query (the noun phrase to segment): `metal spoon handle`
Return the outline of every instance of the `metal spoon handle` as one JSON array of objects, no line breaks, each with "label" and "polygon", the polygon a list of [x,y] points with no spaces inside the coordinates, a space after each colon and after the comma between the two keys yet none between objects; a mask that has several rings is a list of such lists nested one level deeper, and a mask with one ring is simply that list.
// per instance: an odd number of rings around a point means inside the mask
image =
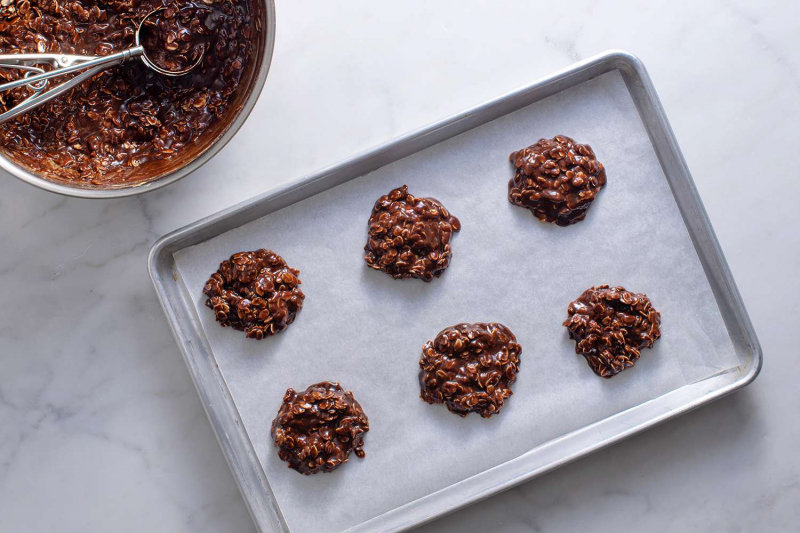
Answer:
[{"label": "metal spoon handle", "polygon": [[45,92],[38,92],[5,113],[0,114],[0,124],[10,120],[26,112],[36,108],[50,101],[76,86],[93,77],[108,67],[102,65],[81,73],[70,80],[60,85]]},{"label": "metal spoon handle", "polygon": [[[26,85],[34,84],[42,80],[47,80],[65,75],[74,72],[90,69],[94,71],[97,67],[96,73],[111,67],[125,62],[133,58],[139,57],[144,54],[144,48],[140,45],[127,50],[106,56],[100,57],[83,62],[73,64],[69,66],[55,69],[51,71],[22,78],[2,84],[0,84],[0,92],[2,92]],[[0,55],[0,64],[4,63],[4,58],[11,60],[18,60],[20,56],[4,56]],[[27,55],[29,61],[34,54]]]}]

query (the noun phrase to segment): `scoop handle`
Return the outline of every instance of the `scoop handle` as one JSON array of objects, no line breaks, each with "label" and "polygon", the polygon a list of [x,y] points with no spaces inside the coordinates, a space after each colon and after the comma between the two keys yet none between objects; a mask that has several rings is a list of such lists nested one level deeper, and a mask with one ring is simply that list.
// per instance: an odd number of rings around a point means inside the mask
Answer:
[{"label": "scoop handle", "polygon": [[[53,79],[71,73],[89,69],[93,70],[97,68],[97,72],[125,62],[133,58],[142,56],[145,50],[141,45],[107,56],[99,57],[80,62],[76,62],[68,66],[55,69],[51,71],[26,77],[0,84],[0,93],[22,86],[35,84],[39,81]],[[20,59],[19,55],[0,55],[0,65],[11,66],[19,63]],[[25,54],[25,64],[34,64],[37,59],[37,54]],[[42,62],[50,63],[52,54],[42,54]]]},{"label": "scoop handle", "polygon": [[76,86],[91,78],[103,70],[108,67],[104,65],[95,67],[76,76],[70,80],[60,85],[45,92],[38,91],[33,95],[6,112],[0,115],[0,124],[10,120],[24,113],[40,106],[61,95]]}]

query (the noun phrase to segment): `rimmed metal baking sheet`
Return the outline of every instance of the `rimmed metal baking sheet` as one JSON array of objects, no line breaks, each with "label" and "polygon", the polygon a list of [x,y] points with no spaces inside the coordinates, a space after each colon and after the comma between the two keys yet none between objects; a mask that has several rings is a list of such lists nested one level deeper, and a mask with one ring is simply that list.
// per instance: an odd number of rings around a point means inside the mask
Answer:
[{"label": "rimmed metal baking sheet", "polygon": [[[376,476],[386,476],[386,471],[370,472],[368,464],[374,469],[385,465],[390,457],[382,452],[382,448],[375,448],[371,462],[369,441],[385,444],[390,434],[385,428],[394,422],[408,425],[408,421],[398,416],[393,422],[391,413],[383,412],[357,372],[339,371],[357,382],[342,381],[345,386],[363,394],[372,406],[364,405],[369,415],[372,411],[373,432],[368,436],[367,459],[357,466],[351,464],[341,470],[349,473],[342,475],[337,473],[311,482],[287,470],[275,470],[274,453],[269,447],[267,422],[277,408],[276,390],[290,386],[299,387],[310,384],[291,379],[291,366],[281,362],[278,354],[288,353],[303,336],[313,335],[308,327],[317,326],[324,331],[325,316],[333,310],[324,308],[325,296],[319,293],[332,281],[324,279],[324,269],[316,270],[309,257],[303,257],[303,248],[291,249],[291,241],[302,241],[303,231],[307,237],[313,228],[297,223],[300,217],[308,218],[308,208],[319,214],[321,223],[334,223],[333,215],[325,219],[326,203],[335,203],[339,209],[355,210],[359,227],[353,235],[343,233],[345,239],[358,241],[354,245],[338,243],[319,255],[320,263],[329,260],[332,264],[343,254],[358,254],[370,205],[385,183],[401,180],[405,176],[430,173],[435,176],[438,169],[446,180],[458,179],[446,174],[454,165],[446,157],[476,150],[469,142],[477,142],[479,147],[494,144],[501,132],[505,134],[516,127],[524,127],[529,143],[546,134],[567,133],[566,131],[536,132],[536,120],[548,123],[544,99],[563,92],[565,100],[564,113],[581,110],[580,120],[596,121],[604,118],[591,113],[615,112],[614,106],[620,107],[619,113],[624,114],[626,104],[638,116],[636,128],[640,128],[656,165],[662,191],[653,193],[651,205],[642,197],[642,205],[656,212],[673,209],[675,218],[684,222],[684,241],[697,254],[693,258],[704,277],[705,289],[727,334],[723,342],[719,339],[698,339],[694,346],[703,352],[714,351],[714,346],[723,344],[735,353],[739,365],[731,370],[717,373],[712,370],[728,368],[709,362],[710,371],[700,372],[696,381],[690,375],[673,388],[662,382],[658,397],[636,396],[626,390],[619,393],[623,398],[610,397],[609,401],[620,400],[595,418],[573,418],[584,422],[554,428],[543,441],[531,438],[509,449],[499,462],[478,463],[484,465],[473,472],[455,472],[451,477],[444,473],[405,491],[399,486],[394,505],[380,507],[380,498],[371,498],[372,505],[361,504],[359,510],[343,510],[345,516],[337,521],[325,521],[333,530],[376,531],[406,529],[523,481],[722,395],[748,383],[757,375],[761,360],[760,348],[678,148],[645,70],[637,59],[623,52],[609,52],[573,66],[525,88],[396,140],[309,177],[181,229],[161,239],[153,248],[150,259],[150,271],[163,306],[196,384],[213,426],[258,527],[265,531],[279,530],[300,531],[319,528],[313,517],[300,517],[298,494],[314,495],[313,501],[334,503],[335,498],[326,491],[337,485],[337,492],[347,493],[347,483],[357,479],[380,492],[380,486],[368,484]],[[277,241],[275,248],[309,276],[305,284],[309,293],[308,306],[316,299],[321,308],[305,309],[290,330],[283,334],[280,342],[261,344],[250,341],[242,342],[241,334],[209,325],[207,316],[198,308],[202,306],[202,296],[197,289],[198,277],[216,268],[205,259],[193,262],[205,256],[198,251],[212,250],[217,262],[237,249],[230,248],[256,242],[259,234],[264,235],[260,245],[271,247],[270,241]],[[480,246],[471,249],[470,244],[488,237],[477,232],[468,235],[466,227],[476,223],[469,216],[461,215],[466,228],[454,241],[455,255],[453,265],[443,278],[428,286],[414,280],[394,282],[381,274],[367,270],[363,264],[352,263],[353,273],[343,272],[374,291],[389,291],[393,298],[411,297],[418,300],[457,293],[459,289],[455,284],[460,280],[461,286],[475,284],[475,278],[461,278],[455,269],[462,266],[461,274],[467,272],[470,259],[485,265],[486,259],[478,257]],[[535,372],[537,349],[544,339],[536,338],[527,352],[523,352],[523,372],[515,389],[518,394],[511,400],[508,411],[501,414],[506,422],[514,420],[513,406],[517,406],[517,417],[531,393],[525,389],[524,372]],[[503,317],[495,316],[503,310],[497,307],[492,317],[486,317],[478,310],[463,320],[502,319],[523,338],[530,333],[524,315],[533,308],[513,308]],[[500,204],[512,223],[525,224],[525,228],[542,226],[522,210],[510,206],[504,198],[504,183],[501,179],[498,187]],[[423,301],[422,306],[432,306],[429,314],[416,316],[418,320],[430,322],[428,338],[448,324],[447,309]],[[431,410],[441,426],[462,423],[459,419],[416,400],[415,404],[404,406],[405,410],[422,409],[417,418],[423,418]],[[608,139],[599,139],[599,144],[590,139],[582,139],[593,144],[602,161],[647,156],[625,153],[613,154],[606,150],[607,159],[603,159],[603,145],[608,146],[616,133],[610,130]],[[455,197],[450,201],[438,195],[456,215],[460,214],[456,207],[462,204],[471,214],[481,211],[462,197],[457,199],[458,186],[444,189]],[[633,192],[620,185],[615,192],[610,180],[609,190],[603,192],[593,210],[597,210],[614,208],[613,200],[604,200],[602,195],[625,195]],[[576,96],[584,99],[611,93],[609,102],[599,102],[600,110],[574,103]],[[371,364],[363,358],[349,359],[332,348],[331,353],[341,365]],[[471,420],[467,426],[449,427],[450,435],[442,428],[445,440],[455,436],[466,427],[480,427],[482,420]],[[417,177],[412,191],[417,194],[438,196],[430,190],[423,190],[427,180]],[[286,242],[276,238],[275,230],[288,225],[296,232]],[[585,287],[564,288],[562,308]],[[419,347],[409,353],[409,373],[413,383],[416,373],[413,368]],[[387,316],[386,325],[396,330],[403,327],[402,318]],[[409,346],[420,345],[427,339],[418,332],[410,333]],[[470,308],[453,300],[447,308],[457,315]],[[264,350],[268,355],[252,369],[255,353],[246,353],[253,350]],[[593,221],[591,211],[588,220],[581,224],[584,232],[591,231],[591,223],[600,224],[602,216]],[[619,277],[639,279],[635,270],[620,268]],[[239,358],[226,353],[228,344],[245,353]],[[523,145],[503,146],[501,142],[494,150],[509,152]],[[314,372],[297,371],[297,380],[310,379]],[[544,241],[563,234],[543,232],[537,237]],[[478,446],[482,438],[490,438],[492,433],[487,430],[484,435],[479,430],[475,438]],[[327,190],[360,177],[359,181],[333,191]],[[350,263],[335,264],[342,271],[350,268]],[[612,272],[598,263],[594,267],[600,272]],[[697,363],[687,367],[686,373],[696,371]],[[400,315],[408,316],[409,303],[405,301],[405,309]],[[357,191],[364,191],[364,200],[356,199]],[[429,432],[437,430],[434,426],[417,429]],[[637,286],[632,289],[651,292],[650,288]],[[628,159],[626,167],[635,166],[638,162]],[[679,328],[673,313],[671,327]],[[495,424],[491,432],[502,431],[502,427]],[[557,324],[563,313],[561,309],[554,319]],[[614,94],[625,92],[624,98],[618,99]],[[393,386],[402,389],[404,382],[400,381]],[[366,316],[376,310],[362,309]],[[367,371],[380,372],[383,365]],[[336,346],[336,339],[323,340]],[[520,243],[521,252],[526,252],[525,243]],[[393,343],[403,343],[401,334]],[[328,337],[336,333],[334,329],[326,332]],[[657,365],[649,371],[659,374]],[[248,376],[261,375],[252,382]],[[505,254],[513,253],[513,247],[506,249]],[[635,381],[631,380],[628,387],[636,387]],[[326,513],[315,504],[316,512]],[[303,358],[302,353],[296,353],[292,357]],[[551,391],[551,402],[558,391]],[[677,245],[680,245],[680,235],[676,234]],[[642,165],[643,172],[647,170],[646,161]],[[348,329],[348,336],[358,335]],[[489,180],[494,171],[488,168]],[[434,321],[438,315],[443,315],[439,322]],[[558,356],[570,358],[568,352]],[[421,305],[410,303],[415,310]],[[535,380],[530,378],[526,384],[531,385]],[[176,265],[176,254],[182,264]],[[346,216],[335,223],[349,220]],[[347,320],[360,320],[357,315]],[[573,122],[573,130],[581,122]],[[669,196],[669,206],[663,202]],[[521,213],[529,218],[517,218]],[[624,122],[616,127],[626,128]],[[615,173],[609,168],[611,179]],[[662,300],[668,299],[666,294],[662,294]],[[713,330],[713,323],[705,329]],[[387,280],[395,285],[384,285]],[[358,314],[359,309],[348,309]],[[572,241],[577,240],[573,230]],[[263,400],[263,409],[257,404]],[[555,228],[554,231],[571,231]],[[596,131],[593,136],[603,136]]]}]

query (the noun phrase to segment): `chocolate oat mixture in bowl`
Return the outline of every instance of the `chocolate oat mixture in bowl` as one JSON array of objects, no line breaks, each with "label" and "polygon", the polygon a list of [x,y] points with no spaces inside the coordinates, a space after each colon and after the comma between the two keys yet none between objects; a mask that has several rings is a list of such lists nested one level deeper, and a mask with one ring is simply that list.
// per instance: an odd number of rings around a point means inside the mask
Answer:
[{"label": "chocolate oat mixture in bowl", "polygon": [[[158,188],[184,177],[204,164],[234,136],[255,104],[267,76],[274,46],[275,11],[274,0],[3,0],[0,9],[0,54],[42,53],[105,56],[133,47],[137,26],[153,9],[164,8],[152,24],[147,20],[142,44],[157,67],[175,71],[199,61],[199,65],[186,75],[171,78],[160,74],[142,62],[133,60],[100,73],[52,101],[0,125],[0,168],[38,187],[66,195],[95,198],[129,196]],[[0,94],[0,114],[10,109],[33,93],[26,85]],[[0,67],[0,84],[20,77],[20,70]],[[53,87],[70,78],[50,81]]]}]

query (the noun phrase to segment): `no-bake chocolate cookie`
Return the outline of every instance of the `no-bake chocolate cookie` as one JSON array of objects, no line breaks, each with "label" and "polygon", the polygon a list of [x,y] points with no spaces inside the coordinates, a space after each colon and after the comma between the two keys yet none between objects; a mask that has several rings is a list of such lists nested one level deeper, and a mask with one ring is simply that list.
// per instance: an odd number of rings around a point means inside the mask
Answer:
[{"label": "no-bake chocolate cookie", "polygon": [[294,321],[303,304],[305,296],[299,287],[301,283],[298,270],[288,266],[283,258],[271,250],[260,249],[255,251],[236,253],[220,264],[219,268],[206,283],[203,292],[210,297],[206,301],[206,306],[213,309],[217,321],[224,327],[229,326],[237,330],[244,331],[248,338],[262,339],[284,330]]},{"label": "no-bake chocolate cookie", "polygon": [[463,417],[474,411],[486,418],[499,412],[507,398],[513,395],[510,386],[516,379],[516,375],[519,370],[521,348],[512,332],[504,325],[497,323],[480,323],[470,324],[462,323],[445,329],[439,333],[433,341],[429,341],[423,346],[419,378],[422,399],[430,404],[444,403],[451,412]]},{"label": "no-bake chocolate cookie", "polygon": [[349,460],[350,451],[354,452],[358,458],[364,458],[363,444],[364,436],[369,430],[369,422],[360,405],[355,399],[352,392],[343,390],[339,383],[326,381],[311,386],[299,393],[290,388],[286,391],[282,405],[272,425],[271,433],[282,460],[287,462],[289,467],[307,475],[332,471]]},{"label": "no-bake chocolate cookie", "polygon": [[570,338],[576,341],[576,353],[583,355],[594,372],[600,377],[611,378],[627,368],[632,367],[640,357],[640,349],[652,347],[661,334],[661,317],[645,294],[629,292],[624,287],[611,287],[603,285],[588,289],[576,300],[570,303],[568,310],[569,318],[562,324],[569,329]]},{"label": "no-bake chocolate cookie", "polygon": [[606,175],[603,165],[596,160],[595,155],[590,146],[576,143],[573,139],[565,136],[557,136],[552,139],[540,139],[536,144],[512,153],[509,158],[515,168],[515,176],[509,181],[508,196],[510,203],[529,209],[540,221],[554,223],[560,226],[567,226],[584,219],[588,208],[606,183]]},{"label": "no-bake chocolate cookie", "polygon": [[413,277],[429,282],[434,276],[439,277],[448,266],[452,255],[450,240],[453,233],[459,231],[461,226],[459,220],[454,216],[438,201],[432,198],[424,198],[416,197],[408,193],[407,185],[403,185],[378,199],[374,207],[368,223],[368,241],[365,247],[365,260],[371,268],[383,271],[397,279]]}]

